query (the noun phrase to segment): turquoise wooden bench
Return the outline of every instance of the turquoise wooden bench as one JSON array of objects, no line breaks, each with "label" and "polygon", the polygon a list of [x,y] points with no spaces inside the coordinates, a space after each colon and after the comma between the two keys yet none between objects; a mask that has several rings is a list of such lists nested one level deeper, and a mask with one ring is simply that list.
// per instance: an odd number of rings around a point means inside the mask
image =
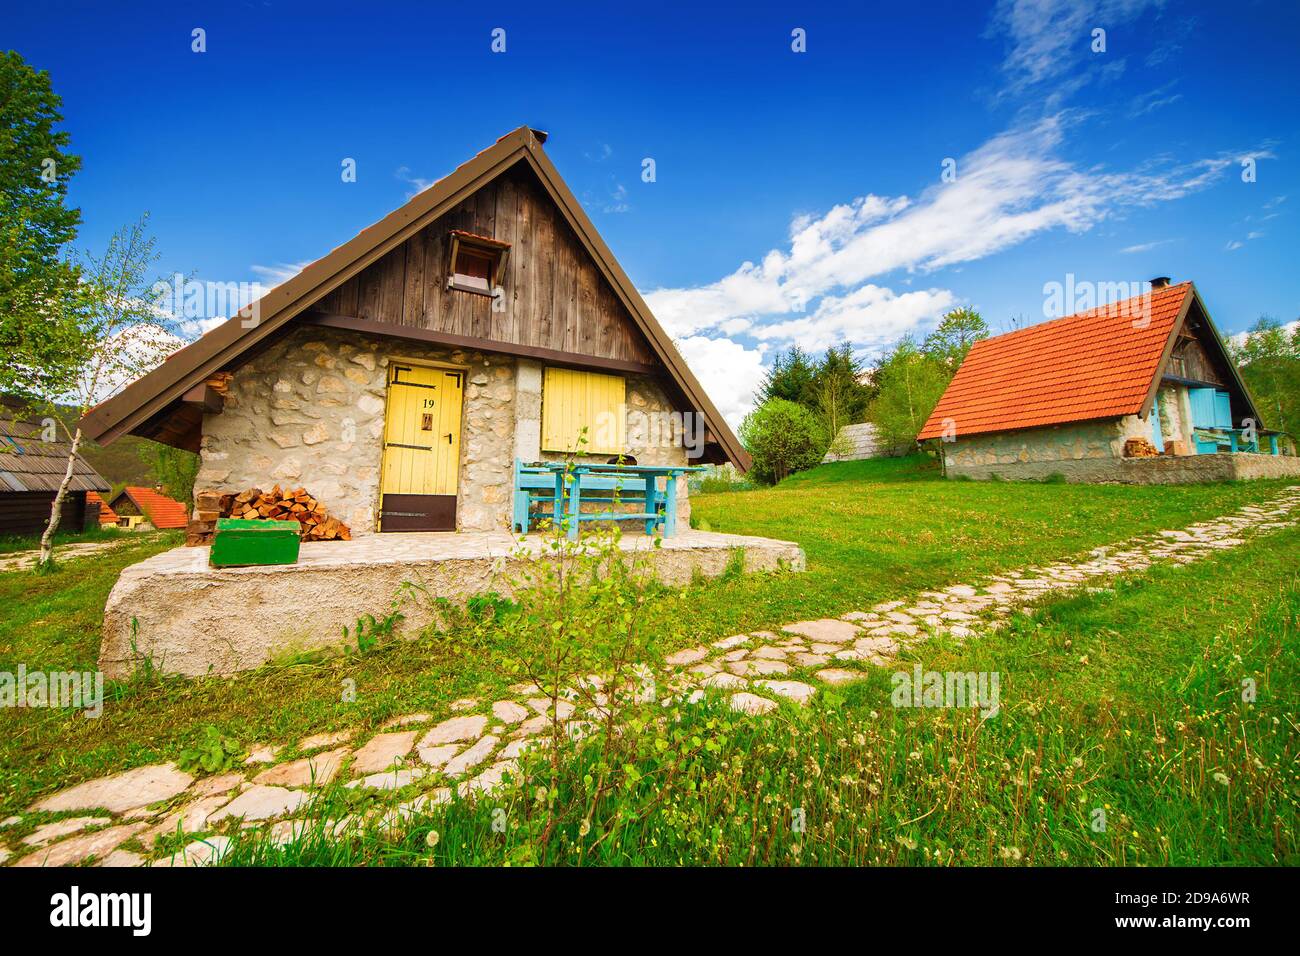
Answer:
[{"label": "turquoise wooden bench", "polygon": [[[623,520],[644,521],[646,534],[653,534],[656,525],[662,525],[665,519],[666,504],[663,493],[658,491],[654,477],[632,474],[602,472],[599,466],[576,466],[566,487],[565,463],[525,464],[519,459],[515,459],[512,530],[527,534],[535,520],[550,518],[556,527],[573,512],[574,502],[598,502],[612,507],[595,512],[580,513],[577,520],[572,521],[569,529],[570,537],[577,537],[578,521]],[[613,504],[639,506],[635,511],[617,511],[612,509]]]}]

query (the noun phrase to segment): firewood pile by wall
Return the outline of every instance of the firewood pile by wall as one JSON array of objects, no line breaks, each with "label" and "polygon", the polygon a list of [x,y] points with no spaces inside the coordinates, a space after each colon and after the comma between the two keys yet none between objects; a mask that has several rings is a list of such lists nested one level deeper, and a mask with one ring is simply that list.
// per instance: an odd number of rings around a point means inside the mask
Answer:
[{"label": "firewood pile by wall", "polygon": [[1139,437],[1126,439],[1123,451],[1124,458],[1160,457],[1160,453],[1149,440]]},{"label": "firewood pile by wall", "polygon": [[198,546],[211,544],[217,521],[222,518],[238,518],[256,520],[293,520],[299,522],[301,539],[305,541],[330,540],[351,540],[350,527],[330,515],[324,505],[304,488],[286,490],[277,485],[267,492],[255,487],[238,493],[223,493],[210,490],[195,493],[195,515],[187,527],[186,546]]}]

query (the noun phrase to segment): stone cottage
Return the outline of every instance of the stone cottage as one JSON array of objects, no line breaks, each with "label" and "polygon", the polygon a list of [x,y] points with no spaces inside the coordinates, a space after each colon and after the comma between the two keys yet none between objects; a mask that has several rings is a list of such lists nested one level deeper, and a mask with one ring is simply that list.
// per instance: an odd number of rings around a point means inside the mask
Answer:
[{"label": "stone cottage", "polygon": [[1173,285],[1160,276],[1139,296],[975,343],[919,434],[917,440],[940,439],[948,477],[1040,479],[1059,475],[1070,481],[1160,483],[1300,474],[1300,459],[1278,453],[1290,445],[1286,437],[1267,428],[1192,282]]},{"label": "stone cottage", "polygon": [[[546,133],[519,128],[96,408],[82,422],[88,437],[102,444],[132,433],[201,454],[197,488],[236,492],[250,487],[303,486],[357,534],[400,530],[504,530],[509,527],[515,464],[571,455],[602,462],[624,455],[641,464],[727,463],[747,470],[749,458],[543,151]],[[688,516],[686,482],[679,482],[679,518]]]}]

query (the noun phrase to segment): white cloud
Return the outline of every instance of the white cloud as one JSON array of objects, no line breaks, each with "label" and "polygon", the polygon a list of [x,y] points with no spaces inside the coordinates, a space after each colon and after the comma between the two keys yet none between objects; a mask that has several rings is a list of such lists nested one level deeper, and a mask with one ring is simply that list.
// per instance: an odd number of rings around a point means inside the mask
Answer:
[{"label": "white cloud", "polygon": [[[1089,58],[1116,71],[1123,69],[1123,59],[1110,48],[1110,31],[1136,19],[1148,9],[1163,6],[1163,0],[1000,0],[993,14],[989,35],[1005,37],[1009,49],[1003,64],[1010,92],[1020,92],[1047,81],[1062,81],[1066,90],[1086,82],[1087,76],[1082,69]],[[1107,53],[1092,53],[1092,31],[1099,28],[1107,31]]]},{"label": "white cloud", "polygon": [[1175,241],[1171,239],[1162,239],[1128,246],[1119,250],[1121,254],[1135,254],[1144,253]]},{"label": "white cloud", "polygon": [[303,270],[312,260],[306,260],[295,263],[276,263],[272,265],[253,265],[250,270],[258,277],[258,281],[267,287],[267,291],[291,279]]},{"label": "white cloud", "polygon": [[406,195],[407,201],[432,186],[437,180],[414,176],[409,167],[404,165],[397,168],[394,173],[395,177],[410,187]]},{"label": "white cloud", "polygon": [[1182,94],[1169,92],[1178,81],[1175,79],[1164,85],[1135,97],[1130,103],[1129,118],[1138,118],[1183,99]]},{"label": "white cloud", "polygon": [[[1182,164],[1168,156],[1134,171],[1110,173],[1095,169],[1077,169],[1056,154],[1071,117],[1059,114],[1028,126],[1004,132],[957,161],[957,181],[931,185],[916,198],[867,195],[836,206],[821,216],[800,215],[792,221],[788,248],[769,250],[757,264],[751,260],[717,281],[689,288],[661,288],[647,293],[647,300],[671,334],[682,336],[714,330],[729,334],[744,332],[766,340],[786,339],[813,347],[836,336],[871,338],[866,316],[848,317],[861,284],[898,270],[925,272],[978,260],[1052,229],[1085,232],[1121,207],[1172,200],[1209,186],[1239,161],[1240,155],[1227,153]],[[923,299],[897,298],[920,315],[946,298],[931,289]],[[881,311],[888,289],[862,294]],[[821,297],[830,297],[805,318],[799,316]]]},{"label": "white cloud", "polygon": [[762,340],[794,341],[807,350],[820,351],[844,341],[867,347],[883,348],[924,323],[935,323],[947,311],[958,304],[957,297],[947,289],[930,289],[897,295],[887,288],[868,283],[843,296],[825,296],[811,315],[775,323],[755,329],[753,335]]},{"label": "white cloud", "polygon": [[[1239,166],[1243,153],[1228,152],[1189,161],[1170,155],[1149,160],[1134,170],[1118,171],[1077,167],[1059,155],[1065,132],[1076,117],[1066,112],[999,134],[957,161],[956,181],[931,185],[915,197],[864,195],[817,215],[802,214],[793,218],[786,246],[772,249],[715,281],[689,287],[655,289],[645,299],[670,333],[681,340],[705,384],[716,374],[735,401],[749,402],[731,383],[736,376],[756,381],[762,350],[725,351],[718,336],[740,336],[772,348],[795,344],[814,352],[846,340],[860,350],[881,349],[905,334],[933,325],[944,312],[960,304],[960,298],[947,288],[929,287],[897,294],[888,285],[911,285],[918,275],[979,260],[1053,230],[1083,233],[1128,207],[1155,205],[1205,189]],[[1171,240],[1159,240],[1124,248],[1125,253],[1145,252]],[[731,369],[726,363],[743,356],[744,370]],[[1247,155],[1270,156],[1264,149]]]},{"label": "white cloud", "polygon": [[679,350],[728,424],[735,429],[753,406],[755,395],[761,386],[766,372],[763,362],[765,347],[747,348],[731,339],[700,336],[689,336],[675,341]]}]

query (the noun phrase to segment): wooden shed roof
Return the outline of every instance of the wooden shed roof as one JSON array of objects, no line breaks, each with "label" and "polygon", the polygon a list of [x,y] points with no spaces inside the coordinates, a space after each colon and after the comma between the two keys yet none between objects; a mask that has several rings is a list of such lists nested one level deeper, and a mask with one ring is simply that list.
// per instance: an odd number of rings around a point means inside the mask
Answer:
[{"label": "wooden shed roof", "polygon": [[[82,420],[82,428],[95,441],[107,444],[121,435],[133,432],[166,441],[172,440],[159,429],[159,421],[179,412],[184,394],[232,364],[281,326],[310,308],[318,300],[519,162],[528,164],[580,240],[645,337],[687,404],[704,418],[710,435],[732,463],[747,471],[751,459],[612,254],[542,148],[546,133],[522,126],[503,137],[408,202],[263,296],[259,301],[168,358],[164,363],[90,411]],[[484,339],[480,346],[491,351],[493,342]]]},{"label": "wooden shed roof", "polygon": [[[55,440],[45,442],[46,425],[41,417],[32,415],[13,403],[6,401],[0,404],[0,492],[56,491],[65,475],[71,443],[56,432]],[[109,491],[109,485],[78,453],[69,491]]]}]

